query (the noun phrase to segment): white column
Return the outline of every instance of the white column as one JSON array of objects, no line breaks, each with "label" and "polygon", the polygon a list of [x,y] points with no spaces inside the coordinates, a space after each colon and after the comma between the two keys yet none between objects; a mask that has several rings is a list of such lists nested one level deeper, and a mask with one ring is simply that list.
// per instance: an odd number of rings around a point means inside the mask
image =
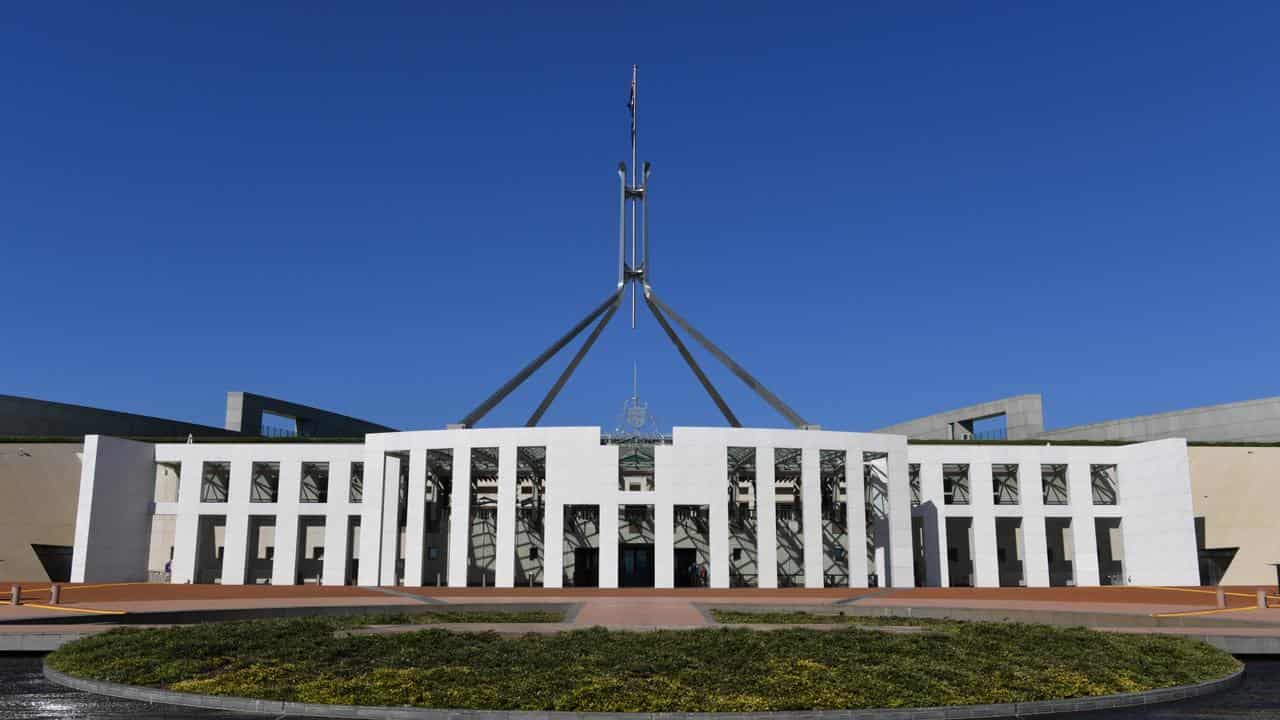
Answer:
[{"label": "white column", "polygon": [[425,508],[426,469],[426,448],[411,449],[409,456],[409,478],[406,513],[404,585],[414,587],[423,586],[423,579]]},{"label": "white column", "polygon": [[1100,586],[1100,581],[1092,500],[1092,483],[1089,462],[1073,462],[1068,465],[1069,501],[1072,514],[1071,528],[1074,550],[1073,567],[1076,585],[1085,587]]},{"label": "white column", "polygon": [[[228,585],[244,585],[247,565],[249,515],[244,512],[227,513],[224,534],[222,573],[221,584]],[[251,513],[253,506],[246,506]]]},{"label": "white column", "polygon": [[1023,569],[1026,587],[1049,587],[1049,571],[1047,547],[1047,535],[1045,523],[1041,474],[1041,463],[1023,462],[1018,465],[1019,500],[1023,510],[1022,523],[1023,550],[1024,554]]},{"label": "white column", "polygon": [[674,560],[673,556],[674,536],[674,506],[666,494],[660,493],[654,505],[654,524],[655,558],[654,563],[656,588],[672,588],[674,584]]},{"label": "white column", "polygon": [[758,588],[777,588],[777,548],[776,525],[775,464],[775,451],[772,446],[756,447],[756,470],[757,536],[757,569]]},{"label": "white column", "polygon": [[821,503],[821,482],[819,450],[815,448],[803,448],[801,456],[801,496],[804,561],[805,588],[824,588],[824,563]]},{"label": "white column", "polygon": [[183,458],[180,469],[178,505],[175,523],[174,553],[171,568],[171,582],[178,584],[194,582],[199,512],[199,499],[202,465],[201,461]]},{"label": "white column", "polygon": [[867,528],[866,523],[865,490],[862,465],[863,451],[859,445],[846,448],[846,498],[848,515],[847,524],[848,529],[849,577],[850,588],[867,588],[869,571],[867,558],[866,543]]},{"label": "white column", "polygon": [[[201,462],[187,454],[182,457],[182,465],[178,470],[178,504],[175,513],[173,533],[173,563],[170,567],[169,582],[180,584],[196,582],[196,538],[200,521],[200,476],[203,470]],[[97,436],[86,437],[84,462],[91,461],[89,441]],[[84,496],[84,480],[82,474],[80,503],[92,502],[92,495]],[[82,468],[83,474],[92,468]],[[72,576],[73,580],[83,579]]]},{"label": "white column", "polygon": [[375,586],[380,584],[381,572],[382,523],[384,515],[385,475],[384,449],[381,443],[371,442],[367,435],[363,470],[364,476],[361,516],[358,579],[360,585]]},{"label": "white column", "polygon": [[348,518],[347,509],[349,497],[350,461],[346,459],[330,461],[330,470],[329,500],[325,513],[324,552],[321,581],[323,585],[343,585],[345,580],[345,562],[348,551],[346,541]]},{"label": "white column", "polygon": [[248,459],[236,458],[231,461],[230,470],[224,543],[221,585],[244,585],[248,559],[248,516],[260,507],[263,515],[275,515],[280,503],[255,506],[250,500],[252,462]]},{"label": "white column", "polygon": [[380,584],[386,586],[394,586],[398,584],[396,565],[399,558],[399,526],[398,522],[399,486],[401,461],[399,457],[384,453],[381,462],[384,468],[383,474],[381,563],[380,576]]},{"label": "white column", "polygon": [[729,549],[728,472],[727,449],[722,446],[718,448],[719,455],[717,461],[708,465],[710,477],[705,480],[712,489],[709,495],[709,535],[708,539],[710,560],[709,583],[712,588],[729,588],[730,553]]},{"label": "white column", "polygon": [[1047,553],[1047,538],[1046,525],[1044,516],[1037,514],[1024,516],[1022,522],[1022,528],[1024,548],[1024,575],[1027,587],[1049,587],[1049,567]]},{"label": "white column", "polygon": [[550,484],[552,480],[548,475],[548,493],[544,508],[543,569],[543,588],[561,588],[563,584],[563,545],[564,533],[563,529],[564,507],[561,502],[551,502]]},{"label": "white column", "polygon": [[1072,518],[1071,531],[1073,535],[1075,555],[1073,564],[1077,586],[1097,586],[1101,585],[1098,561],[1095,521],[1092,515],[1079,515]]},{"label": "white column", "polygon": [[924,560],[925,576],[922,580],[923,586],[936,587],[942,586],[942,580],[939,569],[943,544],[938,535],[939,525],[937,520],[938,512],[935,504],[930,504],[915,516],[921,518],[922,552]]},{"label": "white column", "polygon": [[911,510],[906,437],[904,437],[889,448],[887,460],[888,472],[889,528],[889,556],[886,560],[889,576],[886,580],[882,575],[881,584],[885,586],[902,587],[912,587],[915,583],[912,547]]},{"label": "white column", "polygon": [[973,545],[974,583],[975,587],[999,587],[999,568],[993,497],[993,482],[991,462],[971,462],[969,468],[971,513],[973,520]]},{"label": "white column", "polygon": [[300,511],[309,507],[300,504],[301,463],[297,458],[280,463],[278,515],[276,519],[275,536],[275,549],[272,567],[272,585],[294,585],[296,580],[296,561],[298,538],[298,516]]},{"label": "white column", "polygon": [[456,447],[453,452],[453,477],[451,503],[451,519],[449,531],[449,546],[447,559],[448,569],[448,586],[453,587],[466,587],[469,561],[469,543],[471,528],[470,506],[471,466],[471,446]]},{"label": "white column", "polygon": [[497,555],[495,559],[495,587],[509,588],[514,586],[516,527],[517,474],[518,448],[513,445],[505,445],[499,448],[498,471],[498,494],[497,521],[495,544]]},{"label": "white column", "polygon": [[599,547],[599,580],[598,584],[600,588],[618,588],[618,555],[619,517],[620,505],[616,502],[602,502],[599,507],[599,531],[598,535]]},{"label": "white column", "polygon": [[945,505],[943,474],[943,464],[933,457],[921,463],[920,476],[921,490],[926,525],[926,538],[930,531],[927,524],[932,524],[932,533],[936,541],[931,555],[929,547],[926,543],[926,563],[932,563],[935,568],[937,587],[950,587],[948,544],[946,529],[946,519],[949,507]]}]

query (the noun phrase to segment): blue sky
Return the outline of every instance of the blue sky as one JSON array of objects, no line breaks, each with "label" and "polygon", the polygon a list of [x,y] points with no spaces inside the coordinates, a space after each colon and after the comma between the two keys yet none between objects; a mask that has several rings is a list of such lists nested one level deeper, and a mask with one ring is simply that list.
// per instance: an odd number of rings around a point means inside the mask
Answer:
[{"label": "blue sky", "polygon": [[[1184,3],[723,5],[594,3],[537,8],[435,3],[218,5],[29,3],[8,8],[0,36],[0,391],[221,425],[225,391],[238,389],[283,397],[404,428],[433,428],[458,419],[610,291],[616,259],[616,163],[627,153],[626,95],[631,63],[640,63],[641,156],[652,162],[653,285],[667,300],[811,421],[833,429],[863,429],[1019,392],[1043,392],[1050,427],[1279,394],[1280,71],[1276,3]],[[721,424],[718,414],[647,313],[633,332],[621,312],[543,422],[615,426],[637,362],[643,395],[663,425]],[[703,353],[698,354],[745,424],[781,427],[782,420]],[[569,354],[488,416],[486,425],[522,423]]]}]

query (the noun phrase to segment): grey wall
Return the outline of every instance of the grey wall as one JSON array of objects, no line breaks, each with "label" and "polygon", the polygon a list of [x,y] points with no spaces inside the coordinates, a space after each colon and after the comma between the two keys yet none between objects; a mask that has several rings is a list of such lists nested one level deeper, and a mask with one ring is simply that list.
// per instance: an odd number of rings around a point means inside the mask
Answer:
[{"label": "grey wall", "polygon": [[81,437],[90,434],[143,437],[184,437],[189,434],[200,436],[228,436],[237,434],[221,428],[83,406],[0,394],[0,437]]},{"label": "grey wall", "polygon": [[306,437],[358,437],[370,433],[395,431],[389,427],[312,407],[274,398],[238,391],[227,393],[226,412],[226,430],[251,435],[261,434],[263,413],[268,412],[293,418],[297,421],[299,435]]},{"label": "grey wall", "polygon": [[1008,440],[1040,439],[1070,441],[1117,441],[1140,442],[1181,437],[1194,442],[1280,442],[1280,397],[1272,397],[1106,421],[1051,430],[1044,430],[1042,400],[1040,395],[1032,394],[990,401],[896,424],[872,432],[907,435],[910,439],[964,439],[953,435],[953,423],[956,428],[973,420],[1005,413]]},{"label": "grey wall", "polygon": [[1209,442],[1280,442],[1280,397],[1266,398],[1107,421],[1042,432],[1034,437],[1058,440],[1111,440],[1144,441],[1171,438],[1184,438],[1190,441]]},{"label": "grey wall", "polygon": [[158,437],[177,438],[193,435],[200,437],[220,437],[261,434],[263,412],[270,412],[297,419],[300,435],[307,437],[359,437],[369,433],[393,431],[393,428],[308,406],[246,392],[228,392],[224,428],[77,405],[9,395],[0,395],[0,437],[81,437],[92,434],[126,437]]},{"label": "grey wall", "polygon": [[964,439],[959,436],[953,437],[951,425],[1002,414],[1006,415],[1007,439],[1016,440],[1033,438],[1043,431],[1043,419],[1042,400],[1040,394],[1028,394],[990,401],[896,424],[871,432],[905,435],[912,439]]}]

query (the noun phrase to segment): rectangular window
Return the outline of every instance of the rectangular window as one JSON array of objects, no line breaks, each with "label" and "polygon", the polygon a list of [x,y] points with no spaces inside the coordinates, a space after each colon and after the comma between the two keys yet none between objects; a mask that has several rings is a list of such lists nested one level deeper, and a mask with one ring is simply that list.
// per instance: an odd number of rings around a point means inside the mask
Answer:
[{"label": "rectangular window", "polygon": [[819,450],[819,467],[823,560],[823,587],[849,587],[849,571],[846,549],[850,543],[848,532],[848,496],[846,470],[847,455],[845,450]]},{"label": "rectangular window", "polygon": [[425,500],[427,504],[426,519],[427,532],[434,533],[442,527],[446,528],[449,519],[453,477],[452,472],[453,449],[438,449],[426,451],[426,475]]},{"label": "rectangular window", "polygon": [[992,464],[993,492],[993,504],[998,505],[1018,505],[1020,501],[1019,481],[1017,464],[1009,463],[1005,464]]},{"label": "rectangular window", "polygon": [[730,587],[756,587],[758,583],[758,546],[756,488],[756,449],[752,447],[728,447],[726,451],[727,469],[727,489],[729,524],[729,547],[732,560],[728,569]]},{"label": "rectangular window", "polygon": [[1118,478],[1116,465],[1090,465],[1090,471],[1091,475],[1092,499],[1094,505],[1118,505]]},{"label": "rectangular window", "polygon": [[470,487],[472,508],[481,507],[496,507],[497,501],[499,449],[495,447],[489,448],[472,448],[470,454],[471,462]]},{"label": "rectangular window", "polygon": [[731,447],[727,449],[728,463],[728,486],[730,525],[740,525],[746,522],[749,517],[755,517],[755,487],[756,481],[755,448],[741,447]]},{"label": "rectangular window", "polygon": [[361,503],[363,495],[363,472],[364,466],[363,462],[351,462],[350,476],[349,503]]},{"label": "rectangular window", "polygon": [[218,503],[228,502],[230,467],[230,462],[204,462],[202,467],[201,490],[201,502]]},{"label": "rectangular window", "polygon": [[944,505],[970,505],[969,490],[969,464],[943,464]]},{"label": "rectangular window", "polygon": [[261,420],[261,427],[262,435],[266,437],[294,437],[299,435],[299,422],[294,418],[264,410]]},{"label": "rectangular window", "polygon": [[625,491],[653,491],[655,487],[655,445],[635,439],[618,445],[618,489]]},{"label": "rectangular window", "polygon": [[1064,506],[1069,504],[1069,500],[1067,480],[1067,464],[1062,464],[1041,464],[1042,494],[1044,505]]},{"label": "rectangular window", "polygon": [[327,498],[329,478],[329,464],[325,462],[303,462],[302,467],[302,472],[300,492],[300,502],[307,503],[327,503]]},{"label": "rectangular window", "polygon": [[911,506],[916,507],[922,504],[922,496],[920,470],[920,464],[909,464],[909,484],[911,496]]},{"label": "rectangular window", "polygon": [[774,448],[774,459],[776,576],[779,587],[802,587],[806,584],[804,542],[804,526],[802,512],[802,450],[793,448]]},{"label": "rectangular window", "polygon": [[530,511],[537,510],[537,516],[541,518],[541,510],[544,503],[546,476],[546,446],[517,447],[516,481],[520,496],[517,502],[517,509]]},{"label": "rectangular window", "polygon": [[251,464],[251,490],[250,501],[256,503],[278,503],[279,473],[279,462],[256,462]]},{"label": "rectangular window", "polygon": [[888,518],[889,512],[887,453],[879,452],[863,452],[864,505],[866,514],[868,532],[874,532],[873,527],[877,521]]},{"label": "rectangular window", "polygon": [[467,545],[458,549],[466,552],[467,573],[466,586],[492,587],[496,579],[498,481],[500,460],[499,447],[479,447],[470,449],[470,513],[462,512],[465,508],[461,508],[458,520],[467,522]]}]

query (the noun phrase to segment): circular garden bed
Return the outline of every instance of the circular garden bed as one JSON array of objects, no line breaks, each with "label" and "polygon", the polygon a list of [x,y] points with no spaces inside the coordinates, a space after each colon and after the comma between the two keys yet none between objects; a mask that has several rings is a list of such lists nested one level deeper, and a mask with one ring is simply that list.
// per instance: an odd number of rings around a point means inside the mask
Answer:
[{"label": "circular garden bed", "polygon": [[194,625],[163,629],[121,629],[68,644],[47,657],[48,667],[74,677],[193,693],[302,703],[480,709],[643,712],[752,711],[919,707],[1024,702],[1097,696],[1200,683],[1234,674],[1241,666],[1229,655],[1198,641],[1169,636],[1102,633],[1082,629],[1006,623],[928,622],[921,633],[892,634],[852,625],[831,630],[791,629],[765,632],[736,627],[652,632],[621,632],[596,629],[514,637],[433,629],[386,635],[349,635],[341,632],[357,623],[351,619],[307,618]]}]

